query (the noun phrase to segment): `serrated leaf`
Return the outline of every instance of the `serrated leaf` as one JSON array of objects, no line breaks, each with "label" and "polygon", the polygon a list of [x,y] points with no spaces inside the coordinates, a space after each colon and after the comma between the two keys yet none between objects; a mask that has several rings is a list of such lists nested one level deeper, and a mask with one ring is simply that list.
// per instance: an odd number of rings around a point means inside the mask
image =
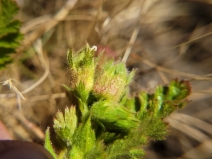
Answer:
[{"label": "serrated leaf", "polygon": [[81,80],[78,85],[76,87],[74,93],[75,91],[76,96],[80,98],[82,101],[82,102],[86,102],[88,98],[89,94],[89,91],[86,90],[85,86]]},{"label": "serrated leaf", "polygon": [[161,86],[157,86],[156,91],[155,89],[154,99],[152,99],[156,101],[155,109],[157,110],[155,110],[156,112],[161,109],[164,99],[163,87]]},{"label": "serrated leaf", "polygon": [[140,119],[144,116],[143,115],[147,112],[147,107],[149,103],[148,100],[149,102],[149,98],[147,93],[145,92],[140,92],[142,93],[138,94],[137,99],[138,97],[138,102],[136,103],[136,107],[140,108],[139,109],[137,116],[139,120]]},{"label": "serrated leaf", "polygon": [[70,67],[73,67],[73,52],[71,48],[69,51],[68,49],[67,56],[67,60]]},{"label": "serrated leaf", "polygon": [[168,88],[165,98],[167,99],[165,100],[170,100],[174,99],[175,100],[179,100],[183,99],[189,95],[190,93],[190,88],[191,90],[189,83],[185,81],[182,81],[174,80],[168,85],[167,90]]},{"label": "serrated leaf", "polygon": [[1,26],[0,29],[0,38],[10,33],[17,33],[17,30],[19,30],[21,26],[21,22],[17,20],[16,20],[12,21],[12,22],[8,24],[4,27]]},{"label": "serrated leaf", "polygon": [[94,148],[95,148],[96,144],[95,141],[96,141],[95,134],[91,127],[91,122],[90,117],[89,117],[86,122],[86,123],[79,126],[74,135],[73,147],[72,148],[70,152],[70,158],[76,159],[80,157],[81,158],[82,158],[90,151]]},{"label": "serrated leaf", "polygon": [[7,34],[7,35],[2,37],[1,39],[0,37],[0,47],[9,48],[14,48],[14,49],[20,45],[20,40],[22,39],[22,35],[18,33],[9,33],[11,34]]},{"label": "serrated leaf", "polygon": [[[165,137],[168,133],[168,131],[166,125],[159,116],[158,118],[153,117],[149,117],[147,120],[142,121],[143,125],[145,128],[144,132],[143,132],[144,134],[152,139],[157,140],[161,140],[165,138]],[[145,123],[143,122],[145,121]]]},{"label": "serrated leaf", "polygon": [[17,14],[19,9],[16,3],[12,0],[1,0],[0,3],[1,4],[0,7],[0,26],[4,26],[3,27],[10,23],[13,19],[14,15],[16,15]]},{"label": "serrated leaf", "polygon": [[50,153],[53,157],[55,159],[57,159],[57,156],[53,147],[52,148],[52,144],[50,138],[50,132],[48,127],[45,134],[45,141],[44,146]]},{"label": "serrated leaf", "polygon": [[135,112],[136,112],[135,98],[128,98],[126,101],[124,106],[130,110],[130,111]]},{"label": "serrated leaf", "polygon": [[106,159],[107,157],[107,155],[104,148],[105,148],[105,147],[102,142],[98,142],[98,140],[96,145],[92,150],[85,154],[84,159]]},{"label": "serrated leaf", "polygon": [[11,0],[1,0],[0,3],[0,69],[5,67],[6,65],[12,61],[12,58],[8,54],[15,53],[15,49],[20,45],[20,41],[21,41],[23,37],[19,30],[21,25],[21,23],[17,20],[14,19],[14,16],[18,13],[18,9],[19,9],[15,1]]}]

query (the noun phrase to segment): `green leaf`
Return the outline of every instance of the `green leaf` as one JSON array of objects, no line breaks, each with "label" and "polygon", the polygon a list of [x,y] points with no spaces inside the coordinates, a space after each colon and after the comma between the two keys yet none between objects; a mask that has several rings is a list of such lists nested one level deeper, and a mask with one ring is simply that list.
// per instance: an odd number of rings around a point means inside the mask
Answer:
[{"label": "green leaf", "polygon": [[102,142],[98,142],[97,140],[96,146],[87,153],[85,154],[84,159],[106,159],[107,157],[107,155],[105,151],[105,147]]},{"label": "green leaf", "polygon": [[73,146],[69,154],[71,159],[77,159],[82,158],[90,151],[94,148],[96,147],[96,145],[95,140],[96,142],[95,134],[91,127],[91,122],[90,117],[89,117],[86,122],[86,123],[79,126],[74,135],[73,144]]},{"label": "green leaf", "polygon": [[116,159],[121,158],[119,159],[126,158],[134,158],[138,159],[142,158],[145,154],[145,153],[142,147],[147,141],[146,137],[143,136],[140,130],[140,133],[137,128],[136,130],[135,128],[134,133],[130,134],[124,138],[122,139],[118,139],[113,143],[107,146],[106,152],[108,153],[108,159]]},{"label": "green leaf", "polygon": [[8,55],[15,52],[16,48],[20,46],[20,42],[23,38],[23,36],[20,32],[19,30],[21,26],[21,25],[20,21],[14,19],[14,16],[18,13],[18,9],[19,9],[15,1],[11,0],[1,0],[0,3],[0,69],[4,68],[8,63],[12,62],[12,58]]},{"label": "green leaf", "polygon": [[149,103],[148,100],[149,102],[149,97],[147,93],[145,92],[141,92],[139,95],[138,93],[137,100],[135,100],[139,102],[136,102],[136,103],[136,107],[138,107],[138,111],[139,110],[137,114],[138,119],[141,119],[146,112],[147,112],[147,108]]},{"label": "green leaf", "polygon": [[[0,3],[1,3],[0,8],[1,17],[0,18],[0,24],[6,24],[10,23],[12,20],[15,14],[17,14],[19,9],[16,3],[12,0],[1,0]],[[1,26],[3,25],[0,25]]]},{"label": "green leaf", "polygon": [[68,49],[67,56],[67,60],[70,67],[73,67],[74,63],[73,65],[73,52],[71,48],[69,51]]},{"label": "green leaf", "polygon": [[11,33],[9,34],[8,34],[4,36],[1,38],[0,39],[0,47],[7,48],[15,48],[19,46],[20,45],[19,43],[21,39],[22,41],[22,36],[18,33]]},{"label": "green leaf", "polygon": [[45,142],[44,146],[50,153],[53,157],[55,159],[57,159],[57,156],[52,146],[52,144],[50,140],[50,132],[48,127],[45,134]]},{"label": "green leaf", "polygon": [[130,110],[130,111],[135,112],[136,112],[136,109],[135,98],[128,98],[125,103],[124,106]]},{"label": "green leaf", "polygon": [[17,30],[19,30],[21,26],[21,22],[17,20],[16,20],[12,21],[12,22],[8,24],[4,27],[1,26],[0,29],[0,38],[10,33],[17,33]]},{"label": "green leaf", "polygon": [[61,85],[68,91],[72,91],[72,89],[68,86],[64,84]]},{"label": "green leaf", "polygon": [[144,131],[143,129],[143,134],[144,134],[150,138],[154,140],[161,140],[165,138],[165,137],[168,133],[167,127],[166,125],[160,117],[156,118],[158,117],[152,117],[150,116],[145,119],[143,119],[141,123],[141,127],[145,127]]},{"label": "green leaf", "polygon": [[79,98],[80,98],[82,102],[86,102],[89,96],[89,91],[86,90],[85,86],[81,80],[78,85],[76,87],[74,91],[75,95]]},{"label": "green leaf", "polygon": [[161,109],[164,99],[163,87],[161,86],[157,86],[155,92],[153,101],[154,99],[156,103],[157,104],[153,107],[156,107],[153,109],[157,109],[154,111],[157,112]]},{"label": "green leaf", "polygon": [[169,85],[167,89],[168,89],[165,97],[166,100],[170,100],[174,99],[175,100],[179,100],[183,99],[189,95],[191,90],[190,84],[186,81],[183,81],[173,80]]}]

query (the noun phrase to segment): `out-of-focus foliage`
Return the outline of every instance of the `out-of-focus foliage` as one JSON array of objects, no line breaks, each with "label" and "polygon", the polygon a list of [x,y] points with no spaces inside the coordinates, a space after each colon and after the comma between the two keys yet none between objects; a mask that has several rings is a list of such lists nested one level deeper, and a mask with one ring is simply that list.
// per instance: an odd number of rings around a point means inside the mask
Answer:
[{"label": "out-of-focus foliage", "polygon": [[14,19],[14,17],[18,12],[19,9],[16,3],[12,0],[1,0],[0,3],[0,68],[2,68],[6,66],[6,64],[10,63],[12,60],[12,58],[10,56],[11,53],[15,53],[16,48],[20,45],[20,40],[21,40],[23,36],[22,35],[19,31],[21,24],[21,22],[17,20]]}]

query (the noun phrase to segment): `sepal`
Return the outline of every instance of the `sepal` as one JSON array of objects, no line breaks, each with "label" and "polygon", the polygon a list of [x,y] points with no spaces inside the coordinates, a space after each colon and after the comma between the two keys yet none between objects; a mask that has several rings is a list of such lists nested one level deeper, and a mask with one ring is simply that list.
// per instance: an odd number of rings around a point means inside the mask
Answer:
[{"label": "sepal", "polygon": [[119,104],[108,100],[103,100],[105,101],[100,101],[93,104],[90,111],[91,117],[93,120],[103,124],[104,125],[106,129],[113,130],[119,130],[124,132],[128,132],[134,129],[138,126],[139,120],[135,117],[135,113],[132,112],[123,106]]},{"label": "sepal", "polygon": [[[69,64],[71,76],[70,82],[70,86],[72,90],[76,90],[79,86],[81,82],[84,86],[88,97],[89,92],[92,90],[94,82],[94,75],[96,67],[96,62],[94,58],[94,52],[95,50],[89,47],[89,45],[86,46],[86,47],[81,50],[75,55],[73,55],[73,51],[72,50],[68,51],[67,55],[67,59]],[[79,91],[78,94],[80,93]],[[85,92],[84,93],[85,95]]]}]

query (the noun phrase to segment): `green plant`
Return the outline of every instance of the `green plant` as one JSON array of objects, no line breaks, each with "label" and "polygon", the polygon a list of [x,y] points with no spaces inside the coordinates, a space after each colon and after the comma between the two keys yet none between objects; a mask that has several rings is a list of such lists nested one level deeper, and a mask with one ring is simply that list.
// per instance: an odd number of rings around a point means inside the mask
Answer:
[{"label": "green plant", "polygon": [[57,154],[55,152],[50,142],[49,130],[46,131],[46,138],[45,147],[55,158],[82,159],[97,159],[136,158],[142,158],[146,154],[143,148],[151,139],[156,140],[164,139],[168,132],[167,125],[162,119],[179,108],[183,107],[187,102],[186,98],[190,92],[190,87],[188,82],[184,81],[173,80],[168,86],[158,86],[156,89],[154,94],[148,94],[147,92],[143,91],[134,96],[130,96],[128,84],[132,81],[134,74],[134,70],[130,73],[128,72],[124,63],[114,63],[113,61],[109,61],[104,64],[98,65],[98,58],[94,58],[94,49],[87,46],[75,55],[74,56],[72,50],[68,54],[68,60],[70,67],[71,77],[70,86],[64,86],[70,91],[75,94],[78,100],[78,105],[66,108],[64,113],[59,111],[56,115],[53,126],[56,133],[59,138],[63,143],[63,150]]},{"label": "green plant", "polygon": [[10,63],[12,60],[13,59],[9,56],[11,53],[15,53],[15,49],[19,46],[20,46],[20,41],[21,41],[23,37],[19,30],[21,25],[20,21],[14,19],[14,17],[18,12],[19,9],[15,1],[11,0],[0,0],[0,69],[6,66],[6,64]]}]

